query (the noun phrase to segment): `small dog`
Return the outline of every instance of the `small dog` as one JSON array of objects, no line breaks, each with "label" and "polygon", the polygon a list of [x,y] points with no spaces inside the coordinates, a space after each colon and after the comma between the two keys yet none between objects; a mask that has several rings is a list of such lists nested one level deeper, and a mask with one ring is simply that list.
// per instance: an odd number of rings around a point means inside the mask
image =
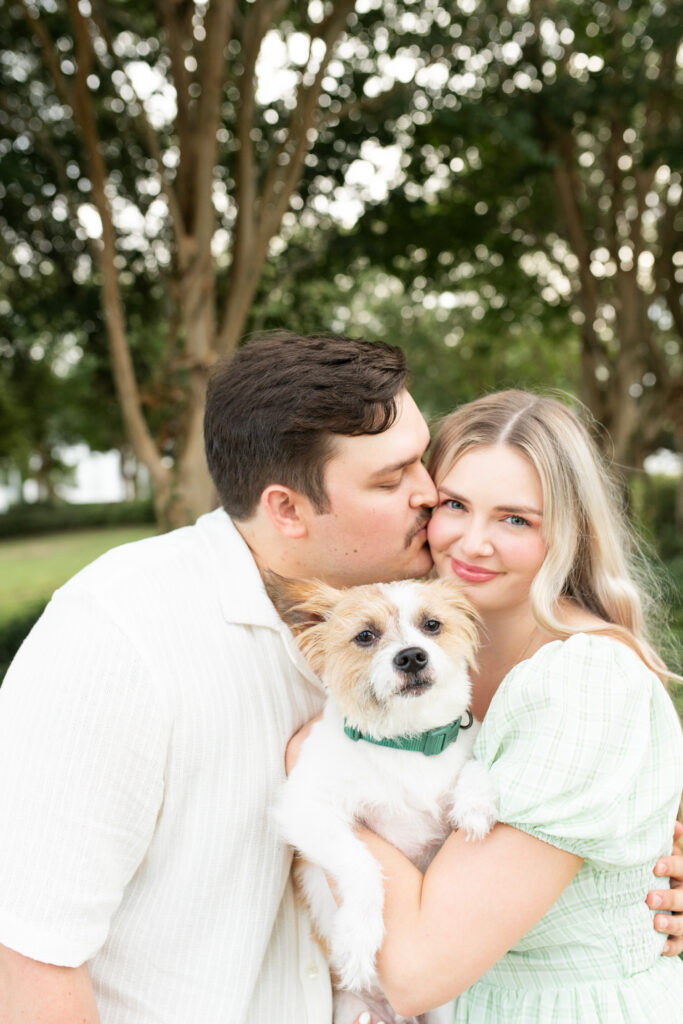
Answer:
[{"label": "small dog", "polygon": [[[453,827],[463,827],[470,837],[483,838],[496,819],[496,799],[486,770],[470,757],[478,725],[469,713],[470,691],[468,668],[474,664],[477,635],[475,612],[450,580],[404,581],[338,590],[316,581],[287,580],[270,573],[265,585],[281,617],[292,627],[304,656],[325,684],[329,697],[321,720],[316,722],[283,789],[276,814],[284,838],[303,856],[295,861],[295,876],[311,914],[314,930],[329,959],[335,984],[335,1024],[350,1024],[363,1009],[370,1009],[388,1024],[407,1021],[394,1013],[382,991],[375,968],[375,957],[384,936],[382,869],[352,830],[361,821],[396,846],[423,872]],[[453,1015],[443,1006],[418,1018],[425,1024],[438,1024]],[[334,881],[341,906],[336,906],[323,871]]]}]

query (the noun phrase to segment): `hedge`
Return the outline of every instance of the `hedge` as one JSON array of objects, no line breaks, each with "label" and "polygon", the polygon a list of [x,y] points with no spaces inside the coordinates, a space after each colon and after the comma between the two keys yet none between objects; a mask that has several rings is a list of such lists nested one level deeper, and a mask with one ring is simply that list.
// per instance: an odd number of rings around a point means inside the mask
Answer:
[{"label": "hedge", "polygon": [[46,606],[46,602],[41,601],[19,617],[14,619],[0,627],[0,683],[1,683],[12,660],[17,651]]},{"label": "hedge", "polygon": [[155,523],[154,508],[151,500],[133,502],[76,504],[46,502],[11,506],[5,513],[0,514],[0,538],[18,537],[62,531],[147,523]]}]

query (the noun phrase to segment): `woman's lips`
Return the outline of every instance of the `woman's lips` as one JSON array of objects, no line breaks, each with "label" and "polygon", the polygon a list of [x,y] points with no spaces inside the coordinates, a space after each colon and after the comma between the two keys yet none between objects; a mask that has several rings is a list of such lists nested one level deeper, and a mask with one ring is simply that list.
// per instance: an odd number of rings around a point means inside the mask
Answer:
[{"label": "woman's lips", "polygon": [[495,571],[488,570],[462,562],[456,559],[451,558],[451,566],[454,574],[465,581],[475,583],[480,583],[492,580],[500,574]]}]

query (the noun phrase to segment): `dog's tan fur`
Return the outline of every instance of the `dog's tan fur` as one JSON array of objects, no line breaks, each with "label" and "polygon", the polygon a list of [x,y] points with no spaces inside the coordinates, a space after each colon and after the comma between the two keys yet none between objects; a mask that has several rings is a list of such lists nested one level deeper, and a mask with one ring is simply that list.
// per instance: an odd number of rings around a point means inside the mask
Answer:
[{"label": "dog's tan fur", "polygon": [[[344,715],[351,723],[360,725],[359,713],[366,709],[369,714],[376,712],[376,699],[367,680],[369,663],[376,653],[376,647],[364,648],[354,644],[354,638],[364,630],[371,629],[379,635],[379,644],[394,644],[398,638],[399,620],[398,611],[384,585],[370,584],[339,591],[318,581],[289,580],[267,572],[265,579],[267,591],[282,618],[289,623],[297,637],[299,646],[312,668],[325,682]],[[425,593],[424,602],[413,617],[417,627],[430,619],[438,619],[442,625],[437,644],[455,661],[464,662],[471,668],[476,666],[477,616],[469,602],[451,581],[431,580]],[[370,733],[377,731],[370,725]]]}]

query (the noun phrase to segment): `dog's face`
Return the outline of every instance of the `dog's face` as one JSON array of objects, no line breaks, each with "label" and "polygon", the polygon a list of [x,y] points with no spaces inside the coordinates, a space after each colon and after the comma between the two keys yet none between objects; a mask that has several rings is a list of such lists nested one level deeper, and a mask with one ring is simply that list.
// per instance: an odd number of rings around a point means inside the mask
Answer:
[{"label": "dog's face", "polygon": [[451,580],[413,581],[368,585],[337,590],[319,582],[288,580],[267,573],[266,587],[280,615],[295,630],[300,648],[316,673],[321,677],[348,723],[377,738],[419,731],[448,723],[466,710],[471,696],[467,667],[474,664],[477,636],[476,613]]}]

